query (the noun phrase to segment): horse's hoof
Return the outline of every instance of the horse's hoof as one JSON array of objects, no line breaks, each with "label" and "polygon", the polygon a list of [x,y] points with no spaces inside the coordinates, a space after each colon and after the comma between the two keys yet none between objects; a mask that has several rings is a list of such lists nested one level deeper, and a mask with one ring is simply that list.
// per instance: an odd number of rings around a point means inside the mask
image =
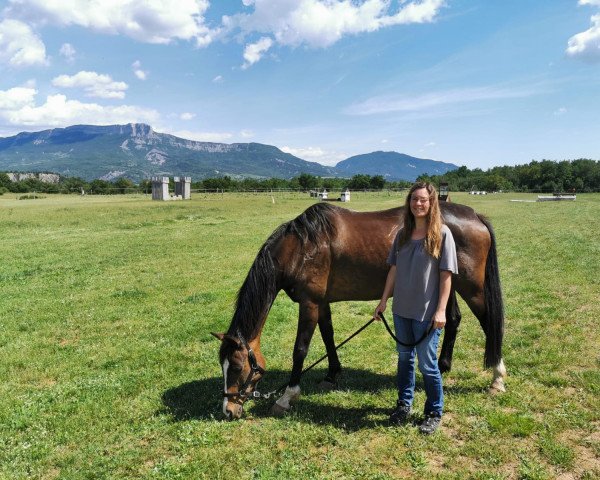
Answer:
[{"label": "horse's hoof", "polygon": [[331,391],[336,390],[338,386],[336,382],[332,382],[328,380],[322,380],[317,386],[320,390],[325,391]]},{"label": "horse's hoof", "polygon": [[494,395],[500,394],[506,392],[506,388],[504,383],[501,379],[497,379],[499,380],[494,381],[488,390],[489,394]]},{"label": "horse's hoof", "polygon": [[442,373],[443,374],[451,371],[451,363],[443,359],[438,361],[438,366],[441,374]]},{"label": "horse's hoof", "polygon": [[270,412],[272,416],[277,417],[281,417],[285,416],[290,409],[291,408],[287,408],[283,407],[277,403],[275,403],[271,408]]}]

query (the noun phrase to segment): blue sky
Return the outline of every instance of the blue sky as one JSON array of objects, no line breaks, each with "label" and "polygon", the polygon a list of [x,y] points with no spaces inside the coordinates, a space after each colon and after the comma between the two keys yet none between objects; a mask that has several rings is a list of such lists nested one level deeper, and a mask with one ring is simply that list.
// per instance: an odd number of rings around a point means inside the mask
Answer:
[{"label": "blue sky", "polygon": [[486,169],[496,165],[515,165],[543,159],[600,158],[600,0],[87,0],[0,0],[0,136],[78,124],[148,123],[161,132],[197,140],[221,142],[257,142],[275,145],[306,160],[332,165],[352,155],[383,150]]}]

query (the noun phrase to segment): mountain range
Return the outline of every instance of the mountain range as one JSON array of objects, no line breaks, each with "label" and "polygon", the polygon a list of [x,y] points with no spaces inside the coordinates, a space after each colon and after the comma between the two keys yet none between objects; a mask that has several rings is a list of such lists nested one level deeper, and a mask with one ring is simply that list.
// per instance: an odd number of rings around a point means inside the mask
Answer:
[{"label": "mountain range", "polygon": [[372,153],[353,156],[338,163],[335,167],[338,174],[344,176],[351,176],[357,173],[367,174],[373,176],[378,175],[382,175],[388,179],[400,179],[414,181],[420,174],[441,175],[451,170],[459,168],[457,165],[428,159],[421,159],[404,154],[395,152],[391,152],[377,151]]},{"label": "mountain range", "polygon": [[124,177],[137,181],[154,176],[186,175],[196,179],[228,175],[234,178],[248,177],[263,178],[291,178],[303,173],[324,177],[349,177],[356,174],[382,175],[389,180],[413,180],[422,174],[441,174],[459,167],[453,164],[414,157],[394,152],[376,152],[352,157],[340,162],[334,167],[327,167],[315,162],[309,162],[281,150],[274,146],[257,143],[238,143],[230,144],[194,141],[156,132],[148,124],[99,126],[79,125],[36,132],[23,132],[11,137],[0,138],[0,171],[15,172],[52,172],[91,180],[97,178],[108,180]]}]

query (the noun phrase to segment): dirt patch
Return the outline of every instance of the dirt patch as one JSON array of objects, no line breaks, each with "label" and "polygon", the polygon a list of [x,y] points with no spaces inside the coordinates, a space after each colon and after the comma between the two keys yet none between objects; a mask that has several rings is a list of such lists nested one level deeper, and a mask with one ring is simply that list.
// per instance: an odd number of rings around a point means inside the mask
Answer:
[{"label": "dirt patch", "polygon": [[57,383],[56,379],[52,378],[44,377],[40,379],[39,378],[38,385],[39,387],[44,388],[52,388]]},{"label": "dirt patch", "polygon": [[450,413],[444,413],[443,420],[441,426],[442,432],[452,439],[456,447],[460,448],[464,446],[465,442],[464,437],[464,433],[460,427],[460,422],[458,422],[454,414]]},{"label": "dirt patch", "polygon": [[576,480],[576,477],[571,473],[564,473],[557,476],[557,480]]},{"label": "dirt patch", "polygon": [[593,449],[587,445],[598,442],[600,438],[600,432],[598,432],[598,425],[595,426],[594,432],[588,436],[584,436],[581,431],[575,430],[568,430],[560,433],[559,440],[572,448],[575,454],[575,466],[572,473],[576,474],[576,478],[580,478],[585,473],[596,473],[600,478],[600,458],[595,453]]},{"label": "dirt patch", "polygon": [[61,472],[59,468],[53,467],[52,467],[43,474],[42,478],[45,480],[52,480],[59,477]]}]

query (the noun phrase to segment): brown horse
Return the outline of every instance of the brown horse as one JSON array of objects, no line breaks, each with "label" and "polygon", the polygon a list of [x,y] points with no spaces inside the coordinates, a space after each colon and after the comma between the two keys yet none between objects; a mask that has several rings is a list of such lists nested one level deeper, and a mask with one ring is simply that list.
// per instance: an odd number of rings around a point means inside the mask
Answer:
[{"label": "brown horse", "polygon": [[[290,381],[282,397],[273,405],[272,413],[283,414],[300,395],[300,376],[314,330],[318,324],[326,348],[329,366],[324,383],[334,387],[342,366],[335,350],[330,303],[351,300],[375,300],[381,297],[388,270],[386,258],[400,225],[402,207],[378,212],[357,212],[320,202],[312,206],[296,218],[276,229],[261,248],[238,294],[235,312],[227,334],[213,334],[221,340],[220,357],[225,383],[223,410],[228,419],[240,418],[243,405],[264,373],[265,360],[260,351],[260,338],[269,310],[279,291],[283,289],[291,299],[299,304],[299,316]],[[456,244],[459,274],[453,276],[451,299],[448,303],[446,328],[439,363],[442,372],[450,371],[454,344],[461,317],[454,292],[460,294],[479,321],[486,337],[484,364],[495,372],[491,389],[504,392],[503,378],[506,374],[501,353],[504,320],[494,234],[489,222],[470,208],[462,205],[442,202],[441,209],[443,219],[452,232]]]}]

